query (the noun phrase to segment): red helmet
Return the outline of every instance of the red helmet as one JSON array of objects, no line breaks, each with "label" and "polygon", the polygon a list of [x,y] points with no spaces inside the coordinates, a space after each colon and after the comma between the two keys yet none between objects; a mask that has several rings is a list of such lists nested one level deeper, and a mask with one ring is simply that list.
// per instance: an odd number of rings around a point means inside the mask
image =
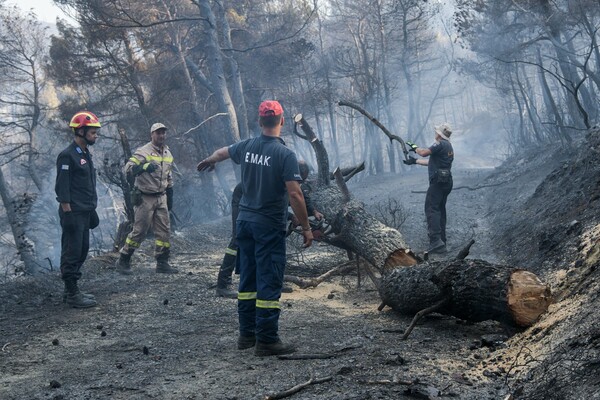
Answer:
[{"label": "red helmet", "polygon": [[75,114],[72,118],[69,125],[74,130],[85,127],[96,127],[100,129],[101,125],[96,115],[88,111],[80,111]]}]

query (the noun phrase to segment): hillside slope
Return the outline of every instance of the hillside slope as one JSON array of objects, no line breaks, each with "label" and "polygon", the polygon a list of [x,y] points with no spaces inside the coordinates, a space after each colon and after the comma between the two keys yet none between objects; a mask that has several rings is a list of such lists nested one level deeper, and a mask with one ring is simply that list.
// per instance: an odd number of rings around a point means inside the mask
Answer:
[{"label": "hillside slope", "polygon": [[[496,250],[512,264],[526,266],[541,276],[552,285],[556,302],[536,325],[511,339],[509,348],[496,357],[499,368],[504,368],[517,399],[600,399],[600,287],[600,128],[594,128],[586,135],[585,139],[570,151],[549,154],[545,162],[557,164],[555,169],[536,187],[535,191],[509,213],[497,211],[493,226],[500,227],[495,236]],[[513,175],[513,183],[528,179],[534,168],[525,173]]]}]

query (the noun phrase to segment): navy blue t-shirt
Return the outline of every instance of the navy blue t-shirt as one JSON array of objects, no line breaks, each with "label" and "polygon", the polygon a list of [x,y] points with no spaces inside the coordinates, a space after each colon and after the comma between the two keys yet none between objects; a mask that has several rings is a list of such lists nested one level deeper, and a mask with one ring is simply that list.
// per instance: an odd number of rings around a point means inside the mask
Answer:
[{"label": "navy blue t-shirt", "polygon": [[442,169],[446,169],[450,171],[454,157],[453,148],[450,142],[446,140],[441,140],[438,142],[434,142],[429,148],[431,155],[429,156],[428,167],[429,178],[431,179],[436,175],[437,170]]},{"label": "navy blue t-shirt", "polygon": [[287,221],[288,195],[285,182],[290,181],[301,181],[296,154],[285,146],[285,142],[281,138],[262,135],[255,138],[245,140],[229,146],[229,155],[234,162],[241,165],[241,178],[243,190],[243,195],[239,205],[240,209],[238,220],[261,223],[276,229],[285,230]]}]

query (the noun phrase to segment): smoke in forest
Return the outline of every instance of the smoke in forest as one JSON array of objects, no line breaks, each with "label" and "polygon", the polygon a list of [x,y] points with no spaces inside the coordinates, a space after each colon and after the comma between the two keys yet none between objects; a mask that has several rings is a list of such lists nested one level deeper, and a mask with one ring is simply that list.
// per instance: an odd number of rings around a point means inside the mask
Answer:
[{"label": "smoke in forest", "polygon": [[[158,3],[147,1],[128,3],[102,1],[91,4],[67,0],[60,3],[73,19],[63,20],[51,28],[37,17],[0,2],[1,69],[0,164],[7,179],[2,187],[4,209],[26,191],[37,196],[25,233],[15,234],[16,222],[6,213],[2,235],[6,257],[5,269],[12,270],[24,259],[15,249],[34,241],[35,260],[42,260],[39,269],[58,264],[56,205],[52,193],[56,154],[70,141],[66,120],[83,108],[98,114],[103,124],[101,140],[94,149],[98,166],[106,159],[123,165],[127,152],[149,141],[148,128],[157,120],[169,125],[169,143],[179,169],[176,209],[181,228],[228,213],[228,199],[237,179],[233,167],[227,166],[220,175],[199,176],[194,165],[219,147],[259,134],[256,111],[262,99],[279,99],[285,108],[284,139],[300,158],[316,166],[311,144],[293,133],[293,116],[301,112],[328,150],[331,166],[367,165],[359,180],[377,175],[406,173],[401,148],[387,139],[377,127],[354,110],[337,105],[340,100],[351,101],[367,110],[394,134],[423,146],[432,145],[433,126],[447,121],[454,129],[455,168],[494,168],[509,155],[546,142],[568,147],[597,121],[600,55],[595,46],[600,12],[595,7],[582,7],[578,2],[530,3],[515,7],[510,0],[486,3],[458,0],[449,3],[414,1],[328,1],[300,2],[289,0],[245,2],[177,1]],[[125,219],[123,189],[100,176],[98,190],[101,200],[102,226],[93,236],[95,252],[110,250],[120,223]]]}]

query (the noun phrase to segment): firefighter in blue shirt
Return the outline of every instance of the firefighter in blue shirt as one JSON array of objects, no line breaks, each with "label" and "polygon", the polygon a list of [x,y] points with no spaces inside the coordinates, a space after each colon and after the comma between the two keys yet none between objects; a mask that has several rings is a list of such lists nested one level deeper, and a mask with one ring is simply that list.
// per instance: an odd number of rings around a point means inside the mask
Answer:
[{"label": "firefighter in blue shirt", "polygon": [[[237,300],[238,292],[232,288],[232,275],[235,269],[238,246],[235,231],[236,223],[239,211],[239,205],[242,195],[242,184],[238,183],[234,189],[231,202],[232,236],[225,252],[218,274],[216,292],[217,296],[229,298]],[[315,208],[310,199],[310,194],[311,188],[307,180],[309,173],[309,168],[305,161],[299,159],[298,166],[301,178],[301,186],[307,210],[308,216],[311,216],[320,221],[324,216]],[[290,213],[287,218],[292,221],[292,227],[301,226],[295,215]],[[289,294],[293,291],[292,287],[284,285],[282,291]]]},{"label": "firefighter in blue shirt", "polygon": [[80,269],[87,256],[89,248],[89,230],[98,226],[99,220],[97,212],[96,173],[89,149],[96,141],[101,124],[98,119],[92,112],[82,111],[75,114],[72,118],[69,125],[72,129],[74,134],[74,141],[64,150],[60,153],[57,159],[57,175],[55,189],[57,200],[60,204],[59,209],[60,224],[62,228],[60,269],[65,288],[63,299],[70,306],[76,308],[87,308],[95,306],[96,302],[93,295],[80,292],[78,288],[78,281],[82,275]]},{"label": "firefighter in blue shirt", "polygon": [[241,166],[243,194],[240,201],[236,232],[239,247],[238,254],[240,281],[238,303],[239,328],[238,349],[242,350],[255,346],[255,356],[266,356],[291,353],[295,351],[294,347],[281,341],[278,334],[278,323],[280,312],[279,300],[282,288],[286,258],[285,241],[288,201],[302,228],[305,247],[310,247],[313,238],[307,215],[306,206],[300,185],[301,179],[295,154],[287,148],[280,136],[284,121],[282,108],[278,101],[263,101],[259,107],[259,123],[262,129],[262,135],[219,149],[198,164],[198,171],[213,170],[216,163],[230,158]]}]

